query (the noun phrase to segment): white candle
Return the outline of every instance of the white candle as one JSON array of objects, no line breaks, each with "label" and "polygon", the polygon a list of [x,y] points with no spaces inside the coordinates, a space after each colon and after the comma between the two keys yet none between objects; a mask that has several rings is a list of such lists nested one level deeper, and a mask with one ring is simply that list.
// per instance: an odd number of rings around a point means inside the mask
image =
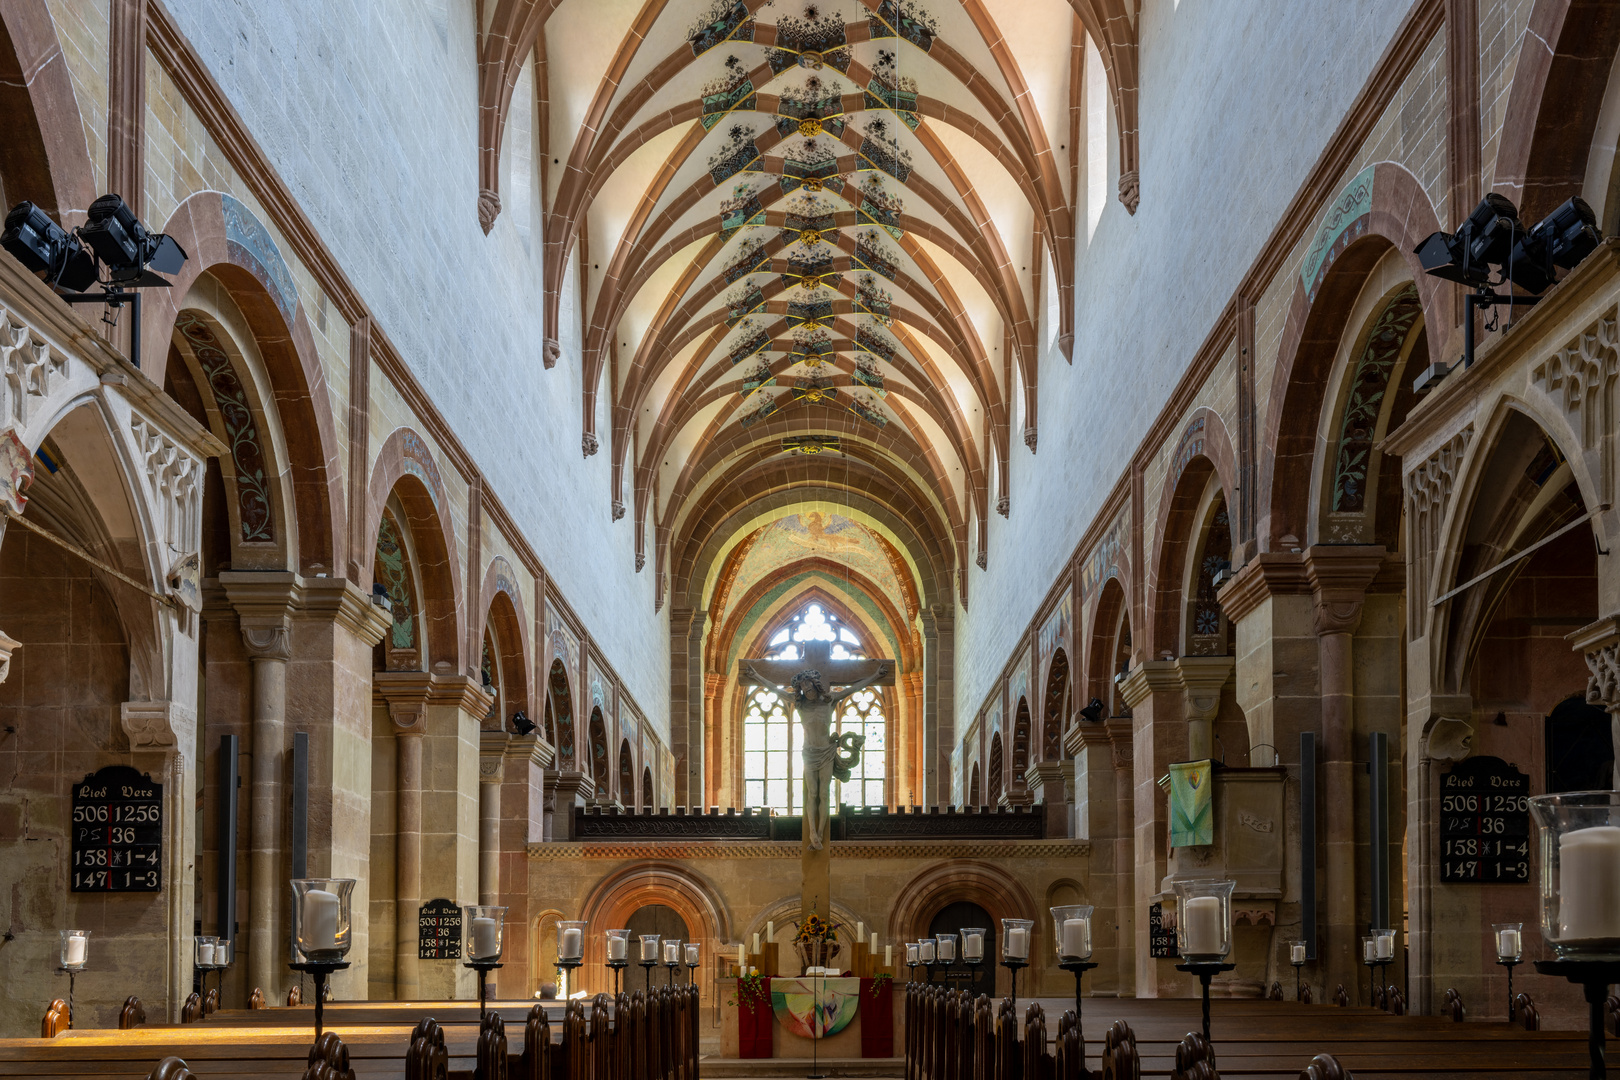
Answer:
[{"label": "white candle", "polygon": [[672,939],[664,941],[664,962],[667,964],[678,964],[681,959],[681,941]]},{"label": "white candle", "polygon": [[867,941],[868,951],[874,955],[878,946],[878,935],[874,932],[868,935]]},{"label": "white candle", "polygon": [[941,938],[938,942],[938,956],[941,962],[949,963],[955,961],[956,941],[952,938]]},{"label": "white candle", "polygon": [[1007,936],[1007,954],[1009,959],[1027,959],[1029,954],[1029,932],[1027,928],[1021,927],[1014,927],[1009,930]]},{"label": "white candle", "polygon": [[768,921],[765,934],[767,942],[774,942],[775,935],[774,930],[774,921]]},{"label": "white candle", "polygon": [[864,943],[865,939],[865,931],[864,922],[858,921],[857,928],[856,939],[857,943]]},{"label": "white candle", "polygon": [[919,961],[919,948],[917,943],[907,943],[905,947],[906,951],[906,961],[908,965],[916,965]]},{"label": "white candle", "polygon": [[759,954],[761,950],[760,945],[760,935],[756,932],[753,936],[753,950],[754,954]]},{"label": "white candle", "polygon": [[1221,923],[1221,902],[1218,896],[1196,896],[1186,900],[1184,907],[1186,953],[1191,956],[1221,955],[1224,929]]},{"label": "white candle", "polygon": [[67,941],[66,952],[66,961],[68,965],[82,964],[86,961],[88,939],[83,936],[70,936]]},{"label": "white candle", "polygon": [[1062,931],[1062,956],[1083,959],[1089,956],[1091,951],[1089,919],[1071,918],[1064,920]]},{"label": "white candle", "polygon": [[655,936],[651,938],[644,938],[642,941],[641,958],[643,962],[656,962],[658,958],[658,940]]},{"label": "white candle", "polygon": [[737,948],[737,966],[740,974],[746,970],[746,946],[740,943]]},{"label": "white candle", "polygon": [[229,940],[223,940],[216,942],[215,946],[214,963],[219,966],[228,966],[231,962],[231,944]]},{"label": "white candle", "polygon": [[198,946],[197,953],[197,962],[198,966],[212,966],[214,962],[215,945],[209,943],[203,943]]},{"label": "white candle", "polygon": [[1620,939],[1620,826],[1597,826],[1565,833],[1560,839],[1559,940],[1563,942]]},{"label": "white candle", "polygon": [[893,949],[892,945],[885,945],[884,950],[885,958],[884,962],[886,967],[893,967]]},{"label": "white candle", "polygon": [[936,958],[936,942],[932,939],[922,939],[919,943],[919,962],[926,964],[932,964]]},{"label": "white candle", "polygon": [[627,942],[625,938],[617,936],[609,936],[607,940],[607,954],[610,961],[626,960],[627,956]]},{"label": "white candle", "polygon": [[1369,939],[1363,942],[1363,956],[1364,962],[1370,962],[1375,961],[1376,957],[1375,944],[1373,940]]},{"label": "white candle", "polygon": [[1291,964],[1303,964],[1306,960],[1306,948],[1304,944],[1295,944],[1291,946]]},{"label": "white candle", "polygon": [[1376,939],[1376,958],[1382,960],[1393,959],[1393,937],[1389,935],[1379,935]]},{"label": "white candle", "polygon": [[[493,917],[474,917],[471,924],[471,938],[470,959],[480,960],[498,958],[499,948],[497,939],[496,922]],[[564,930],[564,939],[566,944],[567,934],[573,931]],[[568,955],[564,952],[560,958],[567,959]]]},{"label": "white candle", "polygon": [[963,946],[964,959],[972,961],[982,961],[984,953],[983,935],[972,935],[964,937]]},{"label": "white candle", "polygon": [[689,944],[685,946],[685,961],[688,966],[696,966],[699,962],[699,946],[695,944]]},{"label": "white candle", "polygon": [[305,952],[331,951],[337,949],[337,933],[340,905],[339,897],[333,892],[317,889],[306,892],[302,901],[301,920],[301,942]]},{"label": "white candle", "polygon": [[1500,957],[1509,958],[1517,956],[1521,951],[1521,932],[1513,929],[1505,929],[1498,932],[1498,953]]}]

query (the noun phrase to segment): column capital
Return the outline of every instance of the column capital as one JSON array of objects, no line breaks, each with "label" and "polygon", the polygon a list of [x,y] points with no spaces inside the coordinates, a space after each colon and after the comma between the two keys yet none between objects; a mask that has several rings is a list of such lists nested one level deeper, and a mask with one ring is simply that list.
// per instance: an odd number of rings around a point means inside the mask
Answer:
[{"label": "column capital", "polygon": [[1315,545],[1306,552],[1306,566],[1314,601],[1315,630],[1318,634],[1353,633],[1359,623],[1367,589],[1383,565],[1387,553],[1382,545]]},{"label": "column capital", "polygon": [[426,708],[431,691],[432,676],[424,672],[375,672],[372,678],[372,693],[385,703],[398,735],[418,735],[425,734]]},{"label": "column capital", "polygon": [[480,731],[479,754],[480,783],[500,784],[503,774],[503,761],[512,737],[502,729],[485,729]]},{"label": "column capital", "polygon": [[178,749],[183,731],[195,729],[195,715],[193,711],[173,702],[163,701],[121,702],[120,711],[120,723],[134,751],[172,751]]},{"label": "column capital", "polygon": [[1082,720],[1072,723],[1064,738],[1064,749],[1072,757],[1077,757],[1082,750],[1108,748],[1112,740],[1105,723],[1093,723]]},{"label": "column capital", "polygon": [[1180,690],[1182,686],[1178,662],[1173,660],[1143,661],[1130,670],[1119,684],[1120,693],[1127,706],[1134,709],[1154,693]]},{"label": "column capital", "polygon": [[555,750],[538,732],[527,735],[511,735],[505,749],[507,759],[518,760],[524,759],[543,770],[551,767],[555,757]]},{"label": "column capital", "polygon": [[1582,653],[1590,672],[1586,696],[1587,702],[1615,714],[1620,714],[1620,613],[1604,617],[1566,636],[1574,649]]},{"label": "column capital", "polygon": [[1265,552],[1257,555],[1235,572],[1234,576],[1217,593],[1218,602],[1230,621],[1236,622],[1258,608],[1262,602],[1276,595],[1300,595],[1311,592],[1302,554],[1295,552]]},{"label": "column capital", "polygon": [[1231,678],[1235,669],[1236,658],[1229,656],[1207,657],[1187,656],[1173,662],[1179,670],[1180,684],[1185,692],[1186,720],[1213,720],[1219,710],[1221,690]]},{"label": "column capital", "polygon": [[1130,717],[1112,717],[1104,721],[1113,756],[1113,766],[1118,771],[1129,772],[1133,769],[1134,741],[1134,723]]},{"label": "column capital", "polygon": [[22,643],[0,632],[0,683],[4,683],[9,673],[11,658],[15,651],[20,648]]}]

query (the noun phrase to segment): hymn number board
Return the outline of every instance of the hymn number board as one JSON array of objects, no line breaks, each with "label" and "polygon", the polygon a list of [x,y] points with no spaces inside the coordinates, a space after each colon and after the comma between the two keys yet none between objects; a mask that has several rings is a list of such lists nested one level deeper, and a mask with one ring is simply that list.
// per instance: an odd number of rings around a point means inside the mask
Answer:
[{"label": "hymn number board", "polygon": [[105,767],[74,786],[72,800],[72,892],[158,892],[162,885],[162,786],[127,765]]},{"label": "hymn number board", "polygon": [[1179,958],[1173,908],[1167,919],[1161,903],[1155,902],[1149,906],[1150,956],[1154,958]]},{"label": "hymn number board", "polygon": [[419,908],[419,959],[460,959],[463,933],[462,910],[454,901],[441,898],[428,901]]},{"label": "hymn number board", "polygon": [[1468,758],[1441,778],[1441,881],[1457,883],[1521,883],[1530,881],[1528,794],[1528,777],[1500,758],[1488,757]]}]

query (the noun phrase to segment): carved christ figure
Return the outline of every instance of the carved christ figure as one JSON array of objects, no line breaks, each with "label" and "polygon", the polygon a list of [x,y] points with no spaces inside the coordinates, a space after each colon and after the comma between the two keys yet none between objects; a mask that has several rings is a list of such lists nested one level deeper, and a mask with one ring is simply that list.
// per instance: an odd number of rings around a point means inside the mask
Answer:
[{"label": "carved christ figure", "polygon": [[[831,660],[828,642],[805,642],[803,660],[744,659],[739,662],[739,674],[744,680],[774,688],[792,700],[803,731],[803,804],[806,827],[805,840],[812,850],[821,850],[827,834],[831,780],[847,781],[852,768],[859,763],[865,736],[849,731],[835,740],[831,736],[836,705],[851,694],[875,684],[891,685],[894,681],[892,665],[886,661]],[[835,684],[844,688],[833,694]]]}]

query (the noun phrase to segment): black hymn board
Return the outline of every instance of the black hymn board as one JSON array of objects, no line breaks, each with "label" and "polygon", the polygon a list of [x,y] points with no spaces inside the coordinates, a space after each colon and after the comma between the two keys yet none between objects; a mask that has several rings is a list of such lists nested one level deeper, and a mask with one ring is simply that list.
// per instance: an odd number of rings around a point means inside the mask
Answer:
[{"label": "black hymn board", "polygon": [[449,899],[433,899],[422,905],[419,910],[419,959],[459,959],[461,955],[461,945],[463,927],[461,907]]},{"label": "black hymn board", "polygon": [[1173,916],[1166,921],[1161,903],[1156,902],[1149,905],[1150,956],[1154,958],[1178,958],[1179,954]]},{"label": "black hymn board", "polygon": [[1521,883],[1530,881],[1528,793],[1528,776],[1499,758],[1486,756],[1466,759],[1441,777],[1441,881],[1453,883]]},{"label": "black hymn board", "polygon": [[129,766],[117,765],[103,768],[74,786],[72,800],[72,892],[158,892],[162,886],[162,786]]}]

